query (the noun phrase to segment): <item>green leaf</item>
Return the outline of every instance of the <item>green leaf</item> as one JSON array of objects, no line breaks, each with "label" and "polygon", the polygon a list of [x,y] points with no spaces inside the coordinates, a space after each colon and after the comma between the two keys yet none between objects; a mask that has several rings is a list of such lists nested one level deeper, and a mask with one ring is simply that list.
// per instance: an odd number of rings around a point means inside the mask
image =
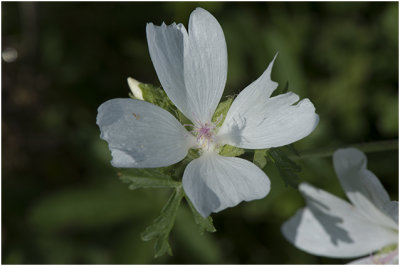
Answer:
[{"label": "green leaf", "polygon": [[262,169],[266,166],[267,162],[267,158],[266,158],[268,153],[268,149],[264,149],[260,150],[255,150],[254,154],[253,163],[255,164]]},{"label": "green leaf", "polygon": [[227,113],[234,99],[234,97],[232,96],[228,96],[226,101],[220,102],[212,118],[213,123],[214,122],[218,120],[221,115],[223,115],[223,117],[219,124],[222,125],[222,124],[225,119]]},{"label": "green leaf", "polygon": [[184,194],[183,188],[180,186],[176,188],[166,204],[161,211],[160,215],[155,219],[152,225],[148,226],[145,230],[141,235],[142,240],[145,241],[156,240],[154,247],[155,254],[155,258],[159,257],[167,253],[172,256],[172,251],[168,241],[170,232],[174,224],[177,213],[179,207]]},{"label": "green leaf", "polygon": [[160,188],[177,187],[181,185],[181,183],[176,181],[172,180],[170,176],[165,175],[160,172],[160,168],[156,169],[135,169],[123,170],[117,173],[118,175],[123,182],[130,184],[128,189],[149,188]]},{"label": "green leaf", "polygon": [[290,186],[296,188],[298,187],[299,181],[298,173],[301,171],[301,167],[294,162],[290,159],[288,157],[285,153],[282,148],[272,148],[268,150],[268,156],[275,164],[281,176],[284,181],[286,186]]},{"label": "green leaf", "polygon": [[200,235],[204,233],[204,231],[211,232],[216,232],[216,230],[213,224],[213,220],[212,220],[211,216],[206,217],[208,218],[203,218],[197,211],[194,207],[189,198],[185,195],[186,200],[192,212],[195,222],[199,227],[200,231]]},{"label": "green leaf", "polygon": [[226,144],[221,149],[219,153],[220,155],[230,157],[234,157],[242,155],[245,152],[244,149],[243,149]]}]

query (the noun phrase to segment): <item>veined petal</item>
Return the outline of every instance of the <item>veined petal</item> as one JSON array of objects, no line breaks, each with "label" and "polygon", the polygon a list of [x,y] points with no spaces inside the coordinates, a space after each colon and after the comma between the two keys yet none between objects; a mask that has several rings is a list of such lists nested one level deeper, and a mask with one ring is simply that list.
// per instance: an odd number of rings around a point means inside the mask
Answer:
[{"label": "veined petal", "polygon": [[207,217],[211,212],[217,212],[236,205],[243,201],[249,201],[262,198],[266,196],[270,189],[270,182],[265,173],[252,163],[246,160],[235,157],[224,157],[214,153],[205,153],[199,158],[194,160],[186,167],[183,178],[183,187],[187,195],[197,210],[203,217]]},{"label": "veined petal", "polygon": [[227,73],[227,51],[225,39],[223,31],[217,20],[208,12],[201,8],[196,8],[191,14],[189,22],[189,48],[185,53],[184,74],[186,87],[190,96],[190,105],[192,108],[193,115],[189,115],[194,123],[198,120],[203,123],[210,122],[216,108],[222,96],[226,81]]},{"label": "veined petal", "polygon": [[314,187],[306,183],[302,183],[299,188],[307,202],[307,207],[298,211],[295,215],[283,224],[282,228],[282,232],[286,239],[300,249],[312,254],[322,256],[337,258],[350,258],[365,255],[380,249],[385,246],[391,244],[396,243],[398,239],[397,233],[392,230],[383,227],[371,222],[363,216],[360,212],[347,202],[329,193]]},{"label": "veined petal", "polygon": [[160,26],[155,26],[151,23],[148,23],[146,28],[147,40],[151,59],[161,84],[166,93],[173,103],[174,103],[186,116],[189,110],[187,99],[188,97],[184,79],[184,46],[187,46],[188,37],[185,27],[181,24],[176,25],[175,23],[167,26],[164,23]]},{"label": "veined petal", "polygon": [[388,194],[377,177],[372,172],[367,169],[367,157],[360,151],[353,148],[349,148],[345,149],[340,149],[335,152],[333,156],[334,169],[347,196],[357,209],[358,209],[367,217],[374,222],[393,229],[398,230],[397,223],[391,217],[393,209],[387,207],[391,204],[391,202]]},{"label": "veined petal", "polygon": [[307,98],[295,104],[299,99],[298,95],[291,92],[270,98],[271,94],[277,88],[277,83],[271,80],[271,72],[275,57],[262,76],[243,90],[234,101],[228,112],[225,120],[218,133],[220,143],[228,144],[242,148],[255,149],[260,149],[283,146],[301,139],[310,134],[315,128],[319,120],[318,116],[312,103]]},{"label": "veined petal", "polygon": [[196,124],[210,122],[213,114],[217,106],[222,95],[226,80],[227,72],[227,53],[226,44],[223,32],[218,22],[210,13],[203,9],[198,8],[192,12],[189,22],[189,35],[186,31],[185,27],[181,24],[155,26],[151,23],[147,25],[147,37],[151,58],[161,83],[164,89],[171,100],[184,114]]},{"label": "veined petal", "polygon": [[195,141],[194,137],[184,129],[182,125],[167,111],[157,106],[147,102],[139,100],[127,99],[112,99],[102,104],[98,109],[97,122],[101,131],[101,138],[107,141],[113,157],[111,162],[114,167],[126,168],[130,167],[141,168],[146,168],[161,167],[170,165],[180,161],[185,157],[189,148]]}]

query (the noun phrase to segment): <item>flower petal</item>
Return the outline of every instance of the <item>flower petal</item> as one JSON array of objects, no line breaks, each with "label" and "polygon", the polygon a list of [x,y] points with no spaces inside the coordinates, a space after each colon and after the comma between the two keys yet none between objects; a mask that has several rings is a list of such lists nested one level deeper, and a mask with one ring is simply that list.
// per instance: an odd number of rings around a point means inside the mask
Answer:
[{"label": "flower petal", "polygon": [[169,26],[163,25],[159,27],[152,24],[147,24],[147,36],[150,54],[158,76],[163,87],[169,97],[178,108],[190,119],[195,123],[200,123],[210,122],[213,114],[217,106],[222,95],[226,80],[227,72],[227,53],[226,44],[223,32],[218,22],[210,13],[203,9],[198,8],[192,12],[189,22],[189,35],[182,24],[177,25],[173,24]]},{"label": "flower petal", "polygon": [[164,23],[160,26],[155,26],[151,23],[148,23],[146,29],[147,38],[150,55],[158,77],[163,88],[173,103],[186,115],[188,110],[187,101],[187,93],[184,78],[184,48],[187,44],[187,33],[185,27],[181,24],[176,25],[175,23],[167,26]]},{"label": "flower petal", "polygon": [[227,157],[221,156],[215,153],[205,153],[199,158],[194,160],[186,167],[183,178],[183,187],[187,195],[197,210],[203,217],[207,217],[211,212],[217,212],[236,205],[243,201],[249,201],[262,198],[266,196],[270,189],[270,182],[268,178],[262,170],[252,163],[246,160],[234,157]]},{"label": "flower petal", "polygon": [[396,232],[373,223],[368,220],[351,205],[347,202],[329,193],[314,187],[306,183],[302,183],[299,188],[307,202],[307,207],[298,211],[295,215],[283,224],[282,228],[282,232],[286,239],[300,249],[307,252],[315,255],[338,258],[350,258],[365,255],[375,251],[387,245],[397,242],[398,237]]},{"label": "flower petal", "polygon": [[147,168],[167,166],[180,161],[186,156],[188,150],[195,140],[193,136],[185,130],[181,124],[168,112],[161,108],[145,101],[129,99],[112,99],[102,104],[98,109],[97,122],[101,131],[101,138],[107,141],[113,157],[111,162],[114,167],[118,167],[125,168],[129,167],[142,168]]},{"label": "flower petal", "polygon": [[379,180],[372,172],[367,169],[367,157],[360,151],[353,148],[348,148],[346,149],[340,149],[335,152],[333,156],[334,169],[345,192],[350,201],[367,217],[372,221],[396,230],[398,230],[396,222],[390,218],[391,213],[386,213],[386,208],[391,201],[387,192],[382,185]]},{"label": "flower petal", "polygon": [[255,149],[260,149],[283,146],[301,139],[310,134],[315,128],[319,120],[318,116],[313,105],[308,99],[304,99],[295,105],[294,105],[299,99],[298,95],[290,92],[269,98],[277,86],[277,83],[272,81],[270,76],[275,57],[262,76],[243,90],[234,101],[228,112],[225,120],[218,133],[220,143],[228,144],[242,148]]},{"label": "flower petal", "polygon": [[192,110],[195,117],[191,116],[194,123],[193,117],[203,123],[210,122],[216,108],[222,96],[226,81],[227,73],[227,51],[225,39],[223,31],[217,20],[208,12],[201,8],[196,8],[191,14],[189,22],[189,50],[185,54],[185,62],[184,66],[185,76],[185,82],[191,102]]}]

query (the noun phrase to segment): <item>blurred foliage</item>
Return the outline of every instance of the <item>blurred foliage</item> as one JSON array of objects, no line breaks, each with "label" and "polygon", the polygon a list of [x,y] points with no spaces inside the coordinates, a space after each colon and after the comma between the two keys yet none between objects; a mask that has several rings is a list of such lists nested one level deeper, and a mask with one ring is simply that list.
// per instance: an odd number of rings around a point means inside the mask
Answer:
[{"label": "blurred foliage", "polygon": [[[118,179],[117,170],[110,166],[111,156],[106,143],[99,138],[99,130],[95,124],[97,107],[103,102],[113,98],[128,97],[129,90],[126,79],[129,75],[145,83],[159,84],[147,48],[145,28],[147,22],[162,23],[182,22],[186,25],[191,11],[198,6],[204,7],[216,17],[224,30],[228,49],[228,79],[224,95],[235,95],[261,74],[279,50],[271,77],[282,86],[289,80],[290,90],[313,102],[321,119],[317,129],[308,137],[294,144],[299,153],[319,148],[329,148],[359,143],[398,138],[398,2],[254,3],[203,2],[131,3],[56,3],[2,2],[2,216],[2,263],[56,264],[89,263],[109,264],[162,263],[230,263],[285,264],[341,263],[347,261],[316,257],[296,249],[282,237],[279,228],[304,202],[296,190],[285,186],[277,169],[266,160],[264,168],[271,180],[272,191],[265,199],[244,203],[212,216],[217,233],[201,235],[188,205],[178,209],[176,223],[170,234],[170,242],[174,257],[164,256],[154,259],[153,243],[140,240],[140,234],[159,213],[171,194],[170,189],[140,189],[132,191]],[[333,171],[331,158],[308,157],[297,162],[301,168],[299,179],[343,197],[343,192]],[[369,168],[380,178],[394,200],[398,200],[398,151],[368,153]],[[19,56],[10,61],[5,54],[7,48],[17,51]]]}]

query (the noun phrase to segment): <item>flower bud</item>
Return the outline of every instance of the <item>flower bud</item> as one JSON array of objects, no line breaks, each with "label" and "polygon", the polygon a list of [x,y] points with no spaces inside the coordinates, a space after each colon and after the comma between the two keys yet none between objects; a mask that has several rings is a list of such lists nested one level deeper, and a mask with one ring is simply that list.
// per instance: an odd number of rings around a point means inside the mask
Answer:
[{"label": "flower bud", "polygon": [[140,82],[130,77],[128,77],[127,81],[129,86],[132,93],[135,98],[140,100],[144,100],[141,88],[139,86]]}]

